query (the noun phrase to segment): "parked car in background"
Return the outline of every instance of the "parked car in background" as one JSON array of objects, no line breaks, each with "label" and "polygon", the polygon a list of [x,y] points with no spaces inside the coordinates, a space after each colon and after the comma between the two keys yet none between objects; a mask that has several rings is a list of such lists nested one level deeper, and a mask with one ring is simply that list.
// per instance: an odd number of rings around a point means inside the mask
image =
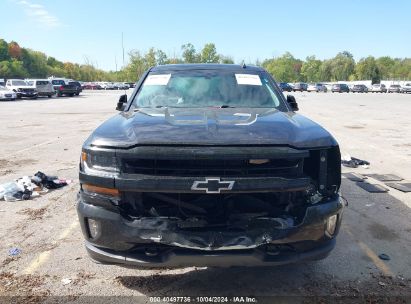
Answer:
[{"label": "parked car in background", "polygon": [[84,89],[87,90],[100,90],[104,88],[100,87],[102,86],[96,83],[87,83],[84,85]]},{"label": "parked car in background", "polygon": [[14,100],[17,98],[17,93],[11,90],[4,86],[1,86],[0,84],[0,101],[9,100],[13,101]]},{"label": "parked car in background", "polygon": [[51,98],[55,93],[54,87],[53,86],[51,82],[47,79],[26,79],[27,84],[31,86],[37,90],[38,94],[38,96],[46,96],[49,98]]},{"label": "parked car in background", "polygon": [[318,83],[313,83],[308,85],[307,90],[309,92],[327,92],[327,88],[324,84]]},{"label": "parked car in background", "polygon": [[129,85],[129,88],[135,88],[136,83],[132,82],[126,82],[127,85]]},{"label": "parked car in background", "polygon": [[73,96],[77,93],[77,88],[73,85],[66,83],[66,80],[64,79],[53,79],[52,82],[52,84],[57,95],[56,96],[60,97],[64,95]]},{"label": "parked car in background", "polygon": [[342,93],[344,92],[349,93],[350,91],[350,90],[347,84],[334,84],[332,87],[331,91],[332,93],[337,92]]},{"label": "parked car in background", "polygon": [[117,82],[119,83],[115,83],[114,85],[117,90],[125,90],[129,89],[129,86],[124,84],[125,83]]},{"label": "parked car in background", "polygon": [[365,85],[361,84],[357,84],[356,86],[355,84],[351,90],[352,92],[357,93],[366,93],[368,92],[368,88]]},{"label": "parked car in background", "polygon": [[390,87],[388,89],[388,93],[397,93],[401,92],[401,87],[402,86],[398,85],[392,84],[394,85],[390,85]]},{"label": "parked car in background", "polygon": [[114,90],[115,89],[115,85],[111,82],[110,81],[107,85],[107,90]]},{"label": "parked car in background", "polygon": [[96,84],[101,86],[101,88],[105,90],[112,89],[112,86],[110,82],[97,82]]},{"label": "parked car in background", "polygon": [[81,84],[77,81],[71,81],[67,84],[72,85],[76,88],[76,93],[74,94],[78,96],[82,91],[82,87]]},{"label": "parked car in background", "polygon": [[296,91],[304,92],[302,91],[307,91],[307,89],[308,85],[306,83],[298,82],[300,83],[295,83],[293,89],[294,93]]},{"label": "parked car in background", "polygon": [[282,89],[280,90],[290,92],[294,89],[287,83],[285,82],[280,82],[279,84],[278,82],[278,86]]},{"label": "parked car in background", "polygon": [[402,85],[401,92],[402,93],[411,93],[411,83],[406,83],[403,87]]},{"label": "parked car in background", "polygon": [[18,79],[8,79],[6,82],[6,87],[10,90],[16,92],[17,98],[20,98],[24,97],[36,99],[38,97],[38,93],[36,89],[31,86],[26,82],[24,80]]},{"label": "parked car in background", "polygon": [[373,86],[372,84],[371,92],[374,93],[374,92],[377,93],[386,93],[387,91],[387,89],[385,85],[383,84],[374,84]]}]

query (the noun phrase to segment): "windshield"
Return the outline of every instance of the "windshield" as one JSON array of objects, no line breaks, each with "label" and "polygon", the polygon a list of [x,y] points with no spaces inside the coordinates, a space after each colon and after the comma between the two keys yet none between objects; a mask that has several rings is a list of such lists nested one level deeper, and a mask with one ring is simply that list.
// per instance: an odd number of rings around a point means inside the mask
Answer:
[{"label": "windshield", "polygon": [[231,71],[201,70],[191,70],[187,71],[176,71],[165,74],[160,74],[150,73],[145,80],[140,90],[133,103],[133,107],[177,107],[186,108],[209,107],[226,107],[277,108],[287,112],[286,106],[281,101],[279,94],[268,77],[262,73],[246,74],[242,74]]},{"label": "windshield", "polygon": [[27,86],[27,83],[25,81],[21,80],[13,80],[12,83],[13,86]]}]

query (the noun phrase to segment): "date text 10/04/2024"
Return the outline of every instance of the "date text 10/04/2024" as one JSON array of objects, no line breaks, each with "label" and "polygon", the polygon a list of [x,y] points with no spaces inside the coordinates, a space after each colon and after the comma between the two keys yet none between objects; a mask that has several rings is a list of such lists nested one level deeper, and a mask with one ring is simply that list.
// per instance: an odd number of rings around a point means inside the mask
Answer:
[{"label": "date text 10/04/2024", "polygon": [[174,303],[257,303],[257,299],[253,297],[233,296],[235,297],[223,297],[201,296],[192,297],[188,296],[181,296],[169,297],[150,297],[149,300],[152,303],[161,303],[165,302]]}]

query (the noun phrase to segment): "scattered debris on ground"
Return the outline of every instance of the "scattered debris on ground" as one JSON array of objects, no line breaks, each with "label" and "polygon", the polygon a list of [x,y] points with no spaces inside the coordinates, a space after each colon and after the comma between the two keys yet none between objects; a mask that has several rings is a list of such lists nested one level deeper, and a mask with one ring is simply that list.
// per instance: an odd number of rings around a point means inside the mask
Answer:
[{"label": "scattered debris on ground", "polygon": [[363,175],[356,173],[351,172],[349,173],[343,173],[342,175],[348,179],[352,181],[359,182],[361,182],[368,178],[367,177]]},{"label": "scattered debris on ground", "polygon": [[67,285],[71,283],[72,281],[72,279],[70,278],[63,278],[61,281],[63,285]]},{"label": "scattered debris on ground", "polygon": [[367,161],[352,157],[348,154],[341,157],[341,164],[347,167],[354,168],[356,168],[360,166],[364,168],[369,168],[370,163]]},{"label": "scattered debris on ground", "polygon": [[387,254],[383,253],[378,256],[381,260],[386,260],[386,261],[390,260],[390,258]]},{"label": "scattered debris on ground", "polygon": [[385,193],[389,191],[389,189],[381,185],[377,184],[373,184],[366,182],[358,182],[355,184],[368,192],[373,193]]},{"label": "scattered debris on ground", "polygon": [[11,248],[10,248],[8,252],[8,255],[11,256],[17,256],[21,254],[21,250],[19,248],[15,247]]},{"label": "scattered debris on ground", "polygon": [[375,179],[383,182],[390,181],[402,181],[403,179],[402,177],[392,174],[366,174],[366,175]]},{"label": "scattered debris on ground", "polygon": [[3,199],[6,201],[13,201],[28,200],[32,198],[32,197],[36,197],[46,193],[51,189],[57,189],[65,186],[71,183],[71,180],[61,179],[56,176],[48,176],[42,172],[39,171],[33,175],[35,176],[24,176],[12,182],[5,183],[0,185],[0,200]]},{"label": "scattered debris on ground", "polygon": [[384,183],[388,186],[395,189],[406,193],[411,192],[411,183]]}]

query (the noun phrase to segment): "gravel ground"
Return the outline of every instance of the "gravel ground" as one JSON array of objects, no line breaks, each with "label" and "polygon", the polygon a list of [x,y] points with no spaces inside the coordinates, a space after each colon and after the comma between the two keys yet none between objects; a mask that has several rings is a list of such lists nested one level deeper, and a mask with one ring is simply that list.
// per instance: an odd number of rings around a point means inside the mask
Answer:
[{"label": "gravel ground", "polygon": [[[342,192],[348,202],[336,248],[326,260],[271,268],[188,268],[173,270],[139,270],[95,264],[87,257],[75,209],[75,199],[78,188],[78,162],[82,143],[96,126],[116,113],[114,109],[121,91],[106,92],[86,92],[78,97],[0,102],[0,183],[25,175],[32,175],[38,171],[75,180],[70,185],[29,201],[15,202],[0,202],[0,303],[18,299],[25,302],[51,301],[95,302],[108,301],[135,302],[179,301],[162,297],[191,296],[190,300],[195,302],[197,296],[222,296],[234,303],[239,296],[257,297],[258,302],[271,302],[274,295],[279,302],[312,303],[334,303],[360,300],[369,303],[405,303],[411,301],[411,195],[392,189],[387,194],[371,194],[358,187],[354,182],[343,179]],[[343,168],[344,172],[395,174],[411,181],[411,95],[397,94],[363,94],[295,93],[301,113],[318,122],[329,130],[340,143],[342,152],[371,162],[370,168]],[[8,250],[13,247],[21,248],[21,254],[15,257],[8,257]],[[390,260],[382,261],[377,256],[382,253],[389,255]],[[369,177],[372,182],[381,183]]]}]

